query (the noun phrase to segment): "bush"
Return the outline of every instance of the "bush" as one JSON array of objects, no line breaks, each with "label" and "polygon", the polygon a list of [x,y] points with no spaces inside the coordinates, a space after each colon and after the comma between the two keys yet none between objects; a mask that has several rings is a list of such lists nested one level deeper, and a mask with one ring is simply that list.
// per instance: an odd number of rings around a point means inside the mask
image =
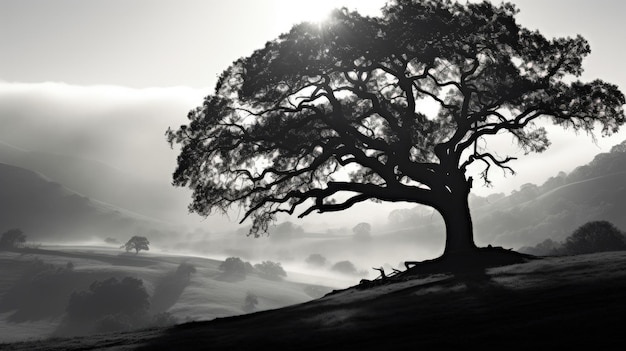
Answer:
[{"label": "bush", "polygon": [[0,238],[0,249],[10,249],[17,248],[24,244],[26,240],[26,235],[19,229],[14,228],[4,232]]},{"label": "bush", "polygon": [[247,269],[247,264],[238,257],[228,257],[225,261],[220,264],[219,270],[223,272],[222,278],[242,280],[245,279],[247,273],[252,266],[248,263],[251,267]]},{"label": "bush", "polygon": [[352,229],[354,236],[353,236],[355,240],[362,241],[367,241],[371,239],[371,226],[370,224],[365,222],[361,222],[354,227]]},{"label": "bush", "polygon": [[190,278],[190,275],[196,272],[196,267],[191,264],[186,262],[182,262],[177,268],[176,273],[177,276],[182,277]]},{"label": "bush", "polygon": [[313,266],[323,266],[327,263],[327,259],[323,256],[320,254],[310,254],[305,260],[306,263]]},{"label": "bush", "polygon": [[126,277],[121,280],[113,277],[103,281],[96,281],[91,284],[88,291],[84,291],[72,294],[67,309],[67,314],[68,318],[74,321],[90,321],[98,319],[108,315],[142,315],[148,312],[149,305],[149,296],[144,286],[142,280],[130,277]]},{"label": "bush", "polygon": [[621,250],[626,250],[626,243],[624,235],[620,230],[611,223],[607,221],[593,221],[585,224],[576,229],[573,234],[568,237],[563,245],[564,253],[571,254],[581,254],[599,252]]},{"label": "bush", "polygon": [[280,280],[287,276],[287,274],[282,267],[280,263],[269,261],[265,261],[254,266],[257,271],[261,277],[268,279],[275,280]]},{"label": "bush", "polygon": [[249,313],[253,312],[256,308],[257,303],[258,305],[258,300],[257,296],[249,292],[248,292],[244,301],[243,310],[244,312]]},{"label": "bush", "polygon": [[345,260],[347,261],[341,261],[334,264],[331,268],[331,270],[344,274],[351,275],[358,275],[362,273],[361,271],[360,273],[352,262]]}]

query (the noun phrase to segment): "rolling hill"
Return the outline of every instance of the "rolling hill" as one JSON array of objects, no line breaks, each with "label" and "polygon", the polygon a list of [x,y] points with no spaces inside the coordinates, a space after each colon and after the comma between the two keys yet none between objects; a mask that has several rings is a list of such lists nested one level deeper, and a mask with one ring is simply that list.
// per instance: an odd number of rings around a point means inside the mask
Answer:
[{"label": "rolling hill", "polygon": [[0,214],[0,233],[12,228],[19,228],[25,233],[30,241],[59,242],[92,240],[96,237],[102,239],[109,237],[125,239],[130,235],[137,232],[145,232],[157,229],[172,228],[169,224],[87,197],[45,177],[39,173],[16,166],[0,163],[0,202],[2,210]]},{"label": "rolling hill", "polygon": [[[534,245],[548,238],[560,242],[585,222],[597,220],[607,220],[626,231],[626,149],[626,141],[613,147],[610,152],[598,154],[589,164],[579,166],[568,174],[561,172],[540,185],[529,183],[507,196],[503,194],[493,194],[487,197],[471,195],[470,202],[477,245],[484,246],[489,244],[517,249],[523,246]],[[389,231],[389,237],[399,237],[420,236],[425,240],[432,241],[436,237],[443,237],[443,224],[438,214],[433,214],[431,210],[420,206],[410,209],[393,211],[389,217],[393,228],[401,227],[405,229]]]}]

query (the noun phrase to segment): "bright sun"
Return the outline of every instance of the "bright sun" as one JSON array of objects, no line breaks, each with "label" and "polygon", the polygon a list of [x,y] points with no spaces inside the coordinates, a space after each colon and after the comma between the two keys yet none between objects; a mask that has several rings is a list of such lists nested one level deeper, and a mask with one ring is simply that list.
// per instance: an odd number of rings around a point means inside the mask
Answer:
[{"label": "bright sun", "polygon": [[304,21],[321,22],[326,19],[334,8],[339,8],[343,5],[338,1],[328,0],[306,1],[296,1],[292,0],[290,1],[279,1],[280,11],[282,14],[283,20],[290,22],[292,24]]},{"label": "bright sun", "polygon": [[380,10],[387,0],[318,0],[314,1],[308,0],[274,0],[273,5],[275,10],[276,26],[284,31],[293,25],[304,21],[317,22],[321,22],[328,18],[333,9],[345,7],[352,11],[355,10],[364,15],[371,15],[375,16],[380,14]]}]

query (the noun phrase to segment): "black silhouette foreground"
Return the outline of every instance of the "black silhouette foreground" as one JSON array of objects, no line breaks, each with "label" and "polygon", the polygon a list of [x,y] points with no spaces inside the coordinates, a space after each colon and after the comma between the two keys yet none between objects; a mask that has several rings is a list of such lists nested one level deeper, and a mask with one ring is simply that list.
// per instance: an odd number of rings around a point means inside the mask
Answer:
[{"label": "black silhouette foreground", "polygon": [[59,339],[0,345],[3,350],[312,350],[380,350],[401,349],[454,350],[470,348],[520,350],[583,348],[596,350],[621,349],[626,341],[623,328],[626,311],[626,250],[576,256],[548,257],[519,264],[454,274],[446,273],[417,275],[412,279],[362,288],[356,287],[334,292],[316,300],[284,308],[201,322],[192,322],[165,329],[151,329],[127,333],[93,335],[85,338]]},{"label": "black silhouette foreground", "polygon": [[[487,144],[495,136],[509,135],[525,152],[542,152],[551,144],[541,123],[551,123],[577,131],[591,133],[599,126],[602,135],[614,134],[624,123],[624,95],[612,84],[597,80],[586,82],[575,80],[582,72],[582,60],[591,50],[583,37],[549,39],[516,23],[513,4],[465,3],[430,0],[394,0],[385,6],[381,17],[365,17],[345,9],[336,11],[323,23],[300,23],[250,56],[238,59],[221,75],[215,89],[198,108],[188,113],[189,124],[167,132],[169,143],[181,146],[173,184],[192,188],[194,197],[189,209],[205,217],[215,212],[225,213],[241,206],[245,211],[242,221],[252,219],[250,235],[262,235],[279,214],[299,212],[299,218],[314,213],[341,211],[367,200],[416,203],[429,206],[441,213],[447,230],[443,257],[458,256],[452,260],[462,266],[486,251],[496,260],[516,260],[520,256],[508,251],[476,250],[468,199],[474,181],[466,172],[483,166],[480,177],[487,185],[492,168],[512,173],[511,157],[501,156]],[[435,103],[437,110],[428,111],[424,103]]]}]

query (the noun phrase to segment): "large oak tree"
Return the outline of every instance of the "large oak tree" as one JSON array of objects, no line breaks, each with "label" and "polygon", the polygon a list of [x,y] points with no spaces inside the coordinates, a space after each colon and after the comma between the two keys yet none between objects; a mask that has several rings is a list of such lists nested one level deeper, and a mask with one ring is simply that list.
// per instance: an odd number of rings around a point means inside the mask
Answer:
[{"label": "large oak tree", "polygon": [[[507,133],[527,152],[541,152],[551,144],[541,123],[550,122],[573,130],[611,135],[624,123],[624,96],[616,86],[599,80],[581,83],[582,61],[591,48],[581,36],[551,39],[519,25],[515,19],[517,10],[512,4],[468,3],[428,0],[395,0],[385,6],[380,17],[365,17],[353,11],[337,10],[323,23],[301,23],[249,56],[236,60],[221,76],[214,91],[202,105],[188,114],[189,124],[168,132],[169,143],[181,145],[173,184],[193,189],[193,201],[190,210],[206,216],[216,211],[225,213],[234,206],[246,208],[243,220],[252,219],[251,234],[263,233],[279,212],[298,213],[300,217],[316,212],[341,211],[366,200],[419,203],[435,208],[442,215],[446,228],[445,255],[475,249],[468,199],[473,179],[465,174],[472,164],[482,165],[481,181],[489,182],[489,172],[496,167],[511,171],[509,164],[513,157],[500,157],[487,143],[495,135]],[[422,110],[428,101],[439,106],[436,114]]]}]

